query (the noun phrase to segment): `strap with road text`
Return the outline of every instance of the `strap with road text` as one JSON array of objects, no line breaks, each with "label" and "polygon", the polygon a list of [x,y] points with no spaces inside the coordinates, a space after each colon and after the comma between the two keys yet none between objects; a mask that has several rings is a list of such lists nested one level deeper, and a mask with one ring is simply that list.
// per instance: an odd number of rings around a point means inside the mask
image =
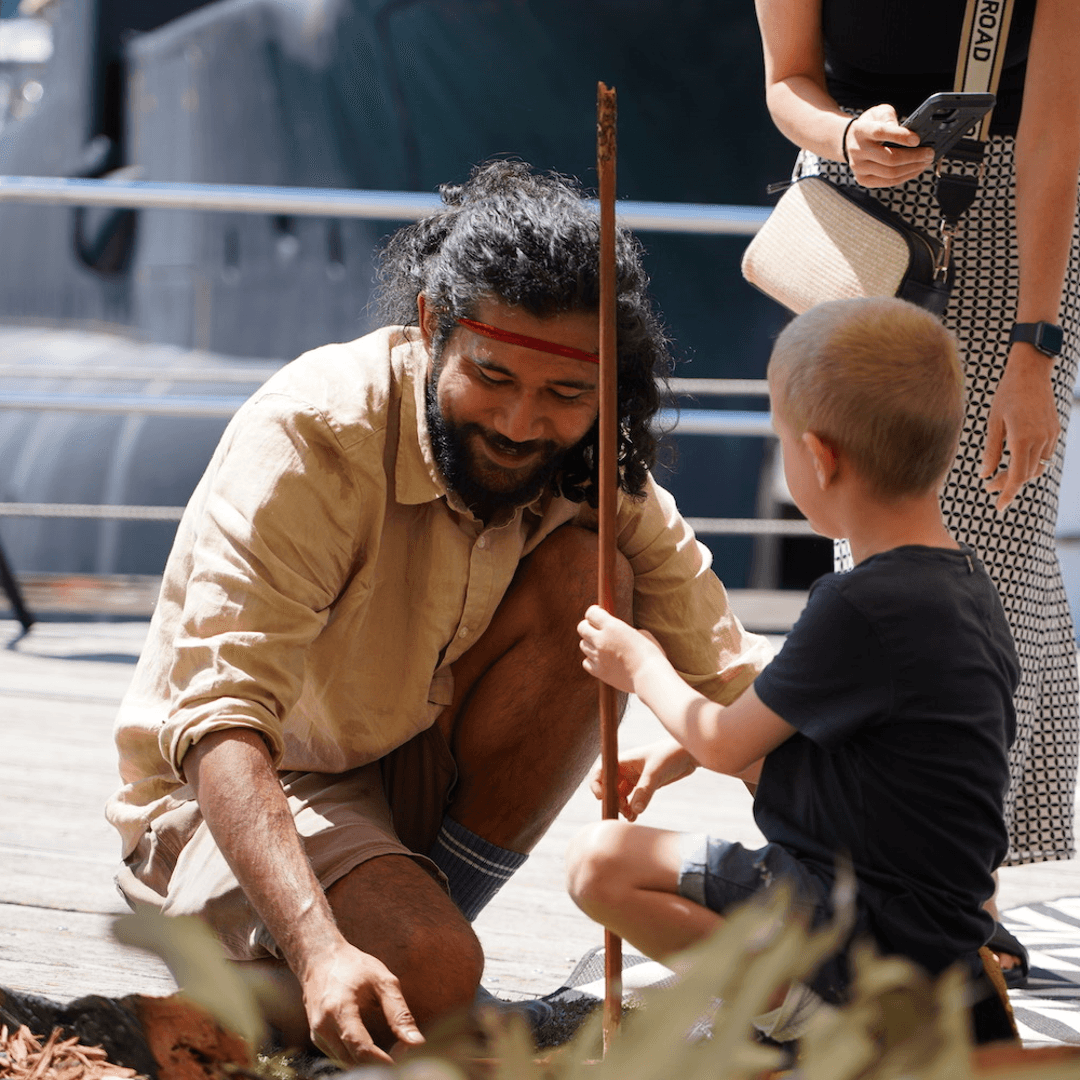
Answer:
[{"label": "strap with road text", "polygon": [[[1004,60],[1014,0],[968,0],[958,56],[954,91],[996,93]],[[986,114],[973,138],[981,142],[988,140],[992,110]]]}]

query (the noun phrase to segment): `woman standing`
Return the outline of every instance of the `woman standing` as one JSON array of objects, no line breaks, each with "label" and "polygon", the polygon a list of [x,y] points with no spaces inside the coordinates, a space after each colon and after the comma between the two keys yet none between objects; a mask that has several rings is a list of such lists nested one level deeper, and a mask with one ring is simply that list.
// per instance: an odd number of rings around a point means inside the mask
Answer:
[{"label": "woman standing", "polygon": [[[1060,475],[1080,345],[1080,230],[1077,223],[1077,180],[1080,169],[1080,4],[1073,0],[1017,0],[977,200],[961,222],[955,257],[957,283],[944,321],[958,336],[965,363],[970,401],[961,445],[942,498],[946,519],[955,537],[975,548],[996,583],[1014,635],[1024,674],[1017,695],[1017,737],[1010,757],[1011,785],[1005,801],[1011,841],[1005,865],[1070,858],[1075,854],[1072,824],[1080,705],[1078,701],[1076,645],[1054,545]],[[934,233],[938,223],[931,150],[918,148],[918,137],[898,123],[932,93],[952,89],[966,0],[755,0],[764,48],[767,104],[778,129],[802,149],[803,173],[817,172],[841,184],[861,184],[906,219]],[[1012,984],[1021,982],[1028,962],[1023,947],[1000,928],[992,943]],[[1063,328],[1064,348],[1054,356],[1053,334],[1032,324]],[[851,567],[850,554],[842,541],[837,550],[838,569]],[[1042,347],[1013,337],[1015,323],[1021,336],[1039,335]]]}]

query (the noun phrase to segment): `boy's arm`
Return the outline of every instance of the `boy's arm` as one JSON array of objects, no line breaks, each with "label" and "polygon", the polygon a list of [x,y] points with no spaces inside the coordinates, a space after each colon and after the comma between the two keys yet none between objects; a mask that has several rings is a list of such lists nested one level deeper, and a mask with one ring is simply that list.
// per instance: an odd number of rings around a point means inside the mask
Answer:
[{"label": "boy's arm", "polygon": [[[698,764],[685,748],[672,738],[666,738],[632,750],[619,752],[617,787],[620,813],[629,821],[634,821],[648,806],[654,793],[660,788],[681,780],[694,772]],[[602,765],[597,764],[589,783],[594,796],[599,800],[603,799],[602,778]]]},{"label": "boy's arm", "polygon": [[579,627],[585,670],[621,690],[635,693],[655,714],[671,735],[704,767],[755,782],[757,774],[752,771],[768,753],[795,733],[795,729],[761,701],[751,685],[733,704],[724,707],[696,692],[680,677],[652,636],[638,631],[596,606],[591,606]]},{"label": "boy's arm", "polygon": [[756,792],[765,758],[761,758],[739,774],[738,777],[744,784],[751,795],[756,797]]},{"label": "boy's arm", "polygon": [[672,736],[678,740],[703,767],[756,783],[764,757],[797,731],[760,700],[752,686],[729,706],[721,706],[688,687],[664,659],[667,672],[655,660],[635,678],[635,692],[656,715]]}]

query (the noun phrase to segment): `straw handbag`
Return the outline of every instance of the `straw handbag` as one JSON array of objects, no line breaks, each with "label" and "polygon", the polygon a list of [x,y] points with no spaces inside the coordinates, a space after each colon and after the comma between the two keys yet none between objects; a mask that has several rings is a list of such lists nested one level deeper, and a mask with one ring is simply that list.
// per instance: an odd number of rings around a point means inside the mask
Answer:
[{"label": "straw handbag", "polygon": [[939,314],[944,314],[954,276],[943,265],[943,245],[924,231],[904,221],[857,187],[841,187],[822,177],[810,176],[794,180],[743,255],[742,273],[749,282],[797,314],[827,300],[874,296],[899,296]]}]

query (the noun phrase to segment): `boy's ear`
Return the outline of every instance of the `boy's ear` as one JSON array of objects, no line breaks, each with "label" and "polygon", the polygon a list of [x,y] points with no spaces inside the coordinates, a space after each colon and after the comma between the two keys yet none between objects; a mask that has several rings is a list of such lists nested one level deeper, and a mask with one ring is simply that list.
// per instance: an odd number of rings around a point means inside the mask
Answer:
[{"label": "boy's ear", "polygon": [[814,469],[820,488],[824,491],[830,485],[837,475],[839,464],[839,457],[835,447],[812,431],[806,431],[801,435],[801,440],[811,455]]}]

